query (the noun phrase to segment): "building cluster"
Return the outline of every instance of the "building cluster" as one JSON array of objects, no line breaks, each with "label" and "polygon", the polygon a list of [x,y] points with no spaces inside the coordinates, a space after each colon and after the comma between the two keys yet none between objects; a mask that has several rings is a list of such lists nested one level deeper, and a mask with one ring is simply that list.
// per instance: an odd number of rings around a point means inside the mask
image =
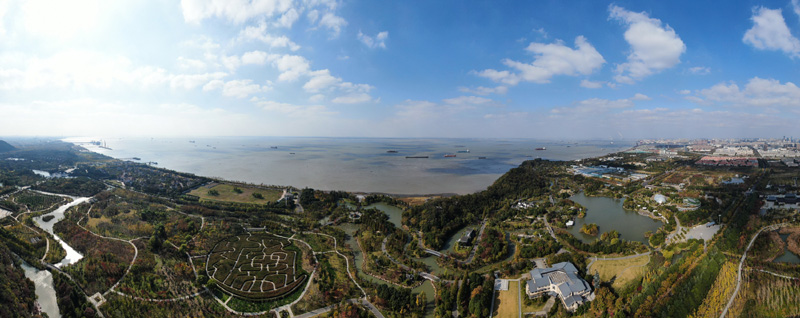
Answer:
[{"label": "building cluster", "polygon": [[594,299],[591,286],[584,280],[578,276],[578,271],[572,263],[564,262],[555,264],[551,267],[547,268],[539,268],[533,269],[530,273],[531,279],[527,282],[526,293],[531,299],[546,294],[556,297],[560,300],[569,311],[573,311],[586,302]]},{"label": "building cluster", "polygon": [[633,173],[621,167],[610,167],[606,165],[593,166],[573,165],[572,168],[572,172],[577,175],[582,175],[586,177],[597,178],[603,178],[626,182],[633,181],[637,181],[645,178],[649,175],[638,173]]},{"label": "building cluster", "polygon": [[758,159],[754,157],[727,157],[709,156],[705,156],[695,163],[699,165],[718,166],[741,167],[758,167]]},{"label": "building cluster", "polygon": [[741,157],[752,156],[755,154],[751,148],[744,146],[727,146],[720,148],[716,149],[713,154],[716,156],[724,156]]}]

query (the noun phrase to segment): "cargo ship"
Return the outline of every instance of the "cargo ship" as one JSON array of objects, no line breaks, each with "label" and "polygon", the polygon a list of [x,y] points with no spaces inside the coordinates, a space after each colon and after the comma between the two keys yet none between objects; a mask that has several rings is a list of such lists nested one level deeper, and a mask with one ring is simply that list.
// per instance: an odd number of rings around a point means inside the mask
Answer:
[{"label": "cargo ship", "polygon": [[271,146],[270,149],[278,149],[278,147],[276,146]]},{"label": "cargo ship", "polygon": [[429,158],[429,156],[407,156],[404,158],[411,159],[422,159]]},{"label": "cargo ship", "polygon": [[544,150],[546,150],[546,147],[537,147],[539,148],[535,148],[535,150],[539,151]]},{"label": "cargo ship", "polygon": [[460,150],[456,152],[458,153],[470,153],[470,150],[468,149],[466,150]]},{"label": "cargo ship", "polygon": [[445,154],[444,157],[447,158],[452,158],[457,156],[454,154]]},{"label": "cargo ship", "polygon": [[398,151],[394,150],[390,150],[386,151],[386,153],[398,153]]},{"label": "cargo ship", "polygon": [[487,157],[478,157],[478,159],[487,159]]}]

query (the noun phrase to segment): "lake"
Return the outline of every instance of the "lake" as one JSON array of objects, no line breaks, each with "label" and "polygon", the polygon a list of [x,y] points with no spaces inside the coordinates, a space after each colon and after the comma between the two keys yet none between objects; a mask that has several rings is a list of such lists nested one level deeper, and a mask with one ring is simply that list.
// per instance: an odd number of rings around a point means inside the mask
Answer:
[{"label": "lake", "polygon": [[[574,225],[566,230],[583,241],[589,243],[600,237],[604,233],[614,230],[620,233],[621,238],[630,241],[639,241],[647,244],[647,239],[644,235],[648,231],[654,232],[664,224],[660,221],[643,216],[633,211],[625,210],[623,207],[624,200],[605,197],[588,197],[582,192],[571,197],[571,200],[587,208],[586,217],[576,219]],[[581,225],[591,223],[598,224],[599,230],[598,236],[591,236],[580,232]]]},{"label": "lake", "polygon": [[[108,149],[83,142],[94,138],[72,138],[64,140],[76,143],[92,151],[116,158],[146,162],[157,162],[157,166],[199,175],[260,184],[308,187],[324,190],[342,190],[354,192],[374,192],[398,194],[435,194],[444,193],[467,194],[485,189],[504,173],[523,162],[538,157],[554,160],[573,160],[599,156],[631,148],[632,142],[588,141],[547,141],[527,139],[414,139],[392,138],[321,138],[299,137],[216,137],[188,138],[105,138]],[[407,159],[406,156],[428,156],[423,159]],[[537,147],[547,147],[537,152]],[[443,157],[449,154],[457,157]]]}]

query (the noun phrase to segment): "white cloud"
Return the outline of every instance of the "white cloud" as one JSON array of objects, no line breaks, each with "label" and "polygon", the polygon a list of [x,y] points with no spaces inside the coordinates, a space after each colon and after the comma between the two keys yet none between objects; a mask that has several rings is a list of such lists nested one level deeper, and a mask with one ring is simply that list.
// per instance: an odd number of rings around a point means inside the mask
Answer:
[{"label": "white cloud", "polygon": [[569,116],[593,116],[604,115],[613,110],[631,108],[635,106],[634,101],[647,100],[650,98],[642,94],[636,94],[634,97],[627,99],[610,100],[606,99],[595,98],[579,101],[568,107],[558,107],[551,109],[550,113],[556,116],[566,115]]},{"label": "white cloud", "polygon": [[595,89],[600,88],[603,86],[604,82],[598,81],[597,82],[586,80],[585,79],[581,81],[580,86],[586,88]]},{"label": "white cloud", "polygon": [[482,97],[472,96],[459,96],[459,97],[447,99],[442,100],[447,104],[454,105],[482,105],[493,104],[494,100]]},{"label": "white cloud", "polygon": [[365,93],[354,93],[342,96],[334,98],[331,102],[339,104],[354,104],[370,102],[372,99],[370,95]]},{"label": "white cloud", "polygon": [[336,112],[331,111],[322,105],[313,105],[309,106],[301,105],[296,105],[285,103],[263,100],[265,101],[257,101],[257,105],[267,112],[280,113],[293,117],[308,119],[313,117],[326,116],[330,116],[336,114]]},{"label": "white cloud", "polygon": [[364,44],[371,49],[380,48],[386,49],[385,41],[388,39],[388,31],[379,32],[374,38],[370,36],[366,35],[359,31],[358,35],[358,39]]},{"label": "white cloud", "polygon": [[498,94],[502,95],[507,93],[508,87],[500,85],[502,86],[490,87],[486,87],[480,86],[476,88],[472,89],[465,87],[459,87],[459,91],[466,93],[468,93],[485,96],[491,94]]},{"label": "white cloud", "polygon": [[689,68],[689,72],[693,74],[700,75],[705,75],[710,74],[711,70],[709,67],[701,67],[697,66],[699,67],[693,67]]},{"label": "white cloud", "polygon": [[267,32],[267,27],[266,23],[262,21],[256,26],[248,26],[244,29],[240,31],[238,39],[242,41],[250,41],[255,40],[260,41],[274,48],[288,48],[293,51],[300,49],[300,46],[285,36],[275,36]]},{"label": "white cloud", "polygon": [[171,76],[170,83],[170,87],[174,89],[181,88],[181,89],[190,90],[201,86],[207,83],[212,80],[216,79],[220,79],[228,75],[222,72],[213,72],[215,73],[191,74],[182,74]]},{"label": "white cloud", "polygon": [[321,91],[337,85],[343,81],[339,78],[335,77],[330,74],[329,70],[325,69],[316,71],[310,73],[311,78],[305,83],[303,87],[305,91],[313,93],[319,92]]},{"label": "white cloud", "polygon": [[319,11],[317,10],[310,10],[307,15],[307,19],[308,19],[310,24],[315,24],[319,18]]},{"label": "white cloud", "polygon": [[202,87],[204,91],[212,91],[221,89],[224,96],[240,98],[245,98],[257,93],[267,91],[272,88],[268,86],[263,86],[253,83],[252,80],[246,79],[242,80],[233,80],[226,82],[219,80],[212,80]]},{"label": "white cloud", "polygon": [[319,20],[319,26],[326,27],[331,31],[332,37],[337,37],[340,33],[342,28],[348,24],[346,20],[330,12],[326,12]]},{"label": "white cloud", "polygon": [[751,19],[754,25],[744,35],[742,41],[760,50],[772,50],[781,51],[793,58],[800,57],[800,41],[792,35],[782,15],[782,9],[769,9],[762,7],[753,8],[753,15]]},{"label": "white cloud", "polygon": [[691,90],[685,89],[684,90],[680,90],[678,93],[682,95],[687,95],[691,93]]},{"label": "white cloud", "polygon": [[730,106],[771,107],[787,107],[791,108],[800,107],[800,88],[790,81],[782,84],[777,80],[754,77],[747,83],[743,89],[734,83],[719,83],[709,88],[700,90],[697,95],[695,101],[702,103],[712,102]]},{"label": "white cloud", "polygon": [[243,54],[241,60],[243,64],[252,64],[261,65],[265,64],[268,56],[267,52],[259,51],[251,51]]},{"label": "white cloud", "polygon": [[286,12],[276,21],[275,25],[280,27],[289,28],[299,19],[299,15],[298,11],[293,8]]},{"label": "white cloud", "polygon": [[235,23],[242,23],[254,17],[261,16],[265,16],[269,17],[286,12],[292,7],[292,0],[181,0],[181,5],[185,21],[191,23],[198,23],[207,18],[216,17],[223,18]]},{"label": "white cloud", "polygon": [[206,69],[207,64],[203,61],[195,59],[188,58],[182,57],[178,57],[178,67],[185,70],[202,71]]},{"label": "white cloud", "polygon": [[515,85],[522,81],[527,81],[537,83],[548,83],[553,76],[562,75],[587,75],[600,68],[605,62],[603,58],[591,44],[581,35],[575,38],[575,49],[569,48],[560,41],[550,44],[532,43],[525,49],[535,55],[535,60],[531,64],[505,59],[502,63],[516,70],[519,73],[489,69],[479,72],[477,75],[510,85]]},{"label": "white cloud", "polygon": [[307,74],[310,70],[310,63],[304,57],[296,55],[278,55],[272,54],[267,58],[281,73],[278,77],[278,81],[294,81]]},{"label": "white cloud", "polygon": [[800,0],[792,0],[791,3],[794,11],[796,15],[800,17]]},{"label": "white cloud", "polygon": [[628,55],[628,61],[617,66],[615,80],[621,83],[631,84],[643,78],[674,66],[680,63],[680,56],[686,51],[686,46],[673,29],[668,25],[662,25],[661,21],[650,17],[644,12],[638,13],[629,11],[612,4],[609,8],[611,18],[622,22],[628,26],[623,38],[631,45],[632,52]]},{"label": "white cloud", "polygon": [[239,68],[242,63],[241,59],[238,56],[235,55],[231,56],[222,56],[221,59],[222,65],[230,71],[233,72]]}]

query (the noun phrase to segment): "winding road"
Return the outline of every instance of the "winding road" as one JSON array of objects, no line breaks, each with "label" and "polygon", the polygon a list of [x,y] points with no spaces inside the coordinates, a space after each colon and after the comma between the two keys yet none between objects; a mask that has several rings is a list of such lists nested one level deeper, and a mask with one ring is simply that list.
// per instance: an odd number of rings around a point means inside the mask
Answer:
[{"label": "winding road", "polygon": [[786,223],[781,223],[763,227],[756,233],[750,241],[747,247],[741,257],[738,269],[737,276],[736,287],[722,313],[719,318],[725,318],[727,314],[736,297],[739,291],[741,286],[741,282],[742,272],[747,253],[751,247],[758,236],[765,230],[775,230],[781,227],[789,225]]}]

